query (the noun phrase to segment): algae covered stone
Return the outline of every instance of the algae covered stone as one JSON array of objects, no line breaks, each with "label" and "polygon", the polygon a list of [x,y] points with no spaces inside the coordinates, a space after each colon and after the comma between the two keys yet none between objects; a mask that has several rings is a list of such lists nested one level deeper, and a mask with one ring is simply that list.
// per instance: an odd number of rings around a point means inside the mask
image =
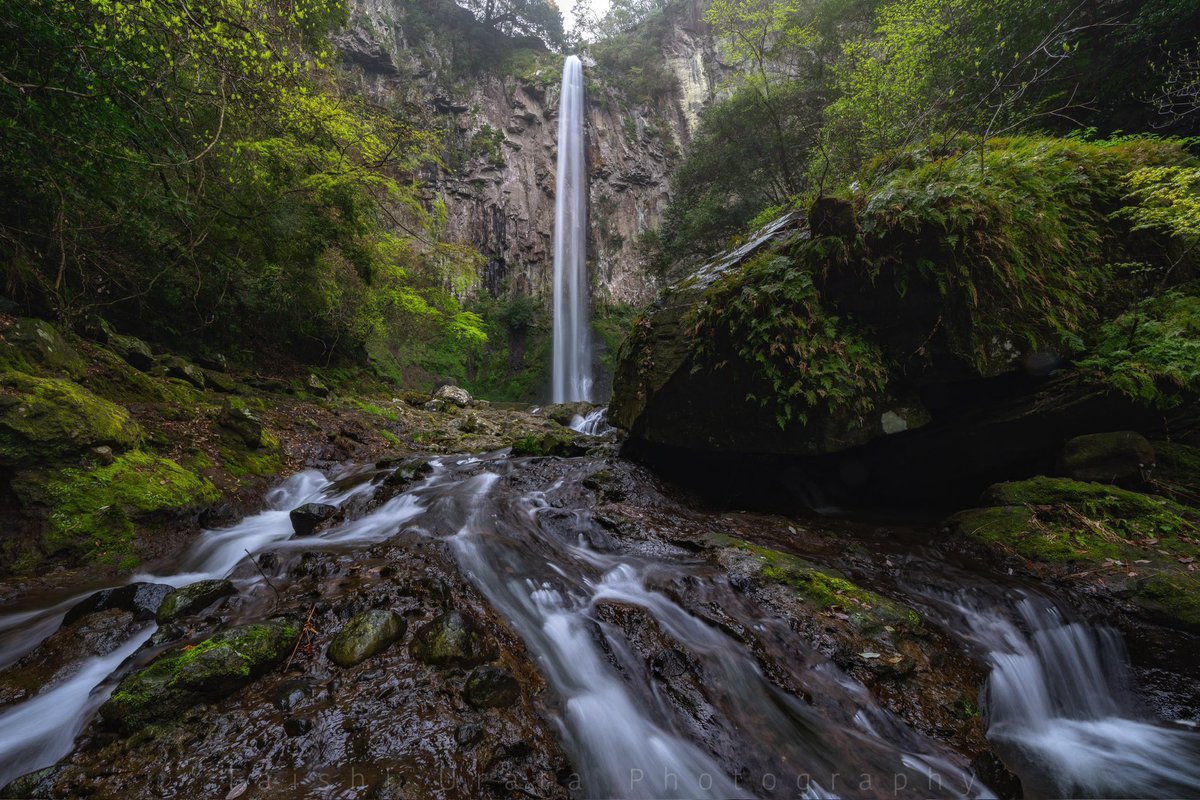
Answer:
[{"label": "algae covered stone", "polygon": [[381,652],[404,635],[406,628],[404,619],[391,610],[372,610],[357,615],[351,619],[336,636],[329,647],[329,656],[334,662],[343,667],[349,667]]},{"label": "algae covered stone", "polygon": [[95,446],[106,445],[116,450],[125,450],[136,446],[142,437],[141,431],[126,409],[100,398],[73,382],[55,378],[40,378],[20,373],[8,373],[0,377],[0,466],[40,466],[47,462],[72,458]]},{"label": "algae covered stone", "polygon": [[200,611],[224,597],[236,594],[236,590],[231,581],[224,579],[213,579],[199,581],[174,590],[163,599],[156,616],[159,624],[164,624]]},{"label": "algae covered stone", "polygon": [[473,667],[496,658],[496,647],[482,632],[474,621],[459,611],[449,611],[435,618],[417,630],[409,649],[413,658],[427,664],[444,667]]},{"label": "algae covered stone", "polygon": [[513,705],[520,698],[520,684],[507,668],[487,666],[482,666],[472,671],[467,680],[464,692],[464,699],[472,706],[478,708],[499,708]]},{"label": "algae covered stone", "polygon": [[1114,432],[1090,434],[1073,438],[1066,443],[1059,459],[1059,473],[1075,480],[1127,486],[1135,486],[1143,484],[1155,467],[1155,450],[1149,441],[1140,434],[1133,431],[1114,431]]},{"label": "algae covered stone", "polygon": [[290,619],[278,617],[264,622],[237,626],[199,643],[173,650],[161,656],[145,668],[126,677],[100,709],[101,717],[124,732],[133,732],[147,725],[177,720],[186,709],[197,704],[215,701],[246,685],[288,656],[299,634],[299,626]]}]

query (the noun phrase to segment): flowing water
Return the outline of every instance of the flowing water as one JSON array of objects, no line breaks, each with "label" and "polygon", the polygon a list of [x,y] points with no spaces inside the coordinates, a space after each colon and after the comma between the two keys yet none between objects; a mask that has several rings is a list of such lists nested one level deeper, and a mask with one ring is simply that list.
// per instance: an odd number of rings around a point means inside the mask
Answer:
[{"label": "flowing water", "polygon": [[589,436],[603,436],[616,430],[607,422],[607,407],[602,407],[593,410],[586,415],[576,415],[571,421],[569,427],[574,430]]},{"label": "flowing water", "polygon": [[552,403],[590,401],[592,384],[592,350],[589,323],[589,286],[586,262],[587,212],[587,180],[583,133],[584,90],[582,64],[577,56],[568,56],[565,61],[560,96],[554,240]]},{"label": "flowing water", "polygon": [[[246,553],[329,549],[352,553],[395,535],[400,527],[448,542],[461,569],[522,638],[550,689],[549,711],[575,771],[569,786],[583,797],[993,797],[962,755],[916,731],[882,706],[867,688],[730,585],[727,572],[679,548],[618,541],[594,515],[582,482],[597,466],[590,459],[525,460],[499,455],[436,460],[429,478],[376,506],[369,502],[384,476],[377,470],[349,470],[331,479],[312,471],[298,474],[267,495],[266,509],[230,528],[204,532],[190,551],[135,578],[175,585],[232,574],[244,595],[262,588]],[[1032,796],[1180,796],[1200,791],[1198,736],[1139,714],[1118,633],[1076,621],[1034,591],[995,584],[984,576],[956,573],[923,554],[919,571],[945,575],[940,587],[912,586],[902,590],[992,670],[985,697],[990,739]],[[70,678],[0,712],[0,783],[62,758],[153,629],[151,623],[106,655],[83,660]],[[35,647],[84,593],[66,592],[57,600],[0,618],[0,633],[9,660]],[[312,538],[293,539],[287,511],[312,500],[345,507],[348,520]],[[764,659],[787,670],[793,691],[784,691],[764,668]],[[660,640],[658,660],[649,667],[643,640]],[[666,690],[657,673],[677,676]]]}]

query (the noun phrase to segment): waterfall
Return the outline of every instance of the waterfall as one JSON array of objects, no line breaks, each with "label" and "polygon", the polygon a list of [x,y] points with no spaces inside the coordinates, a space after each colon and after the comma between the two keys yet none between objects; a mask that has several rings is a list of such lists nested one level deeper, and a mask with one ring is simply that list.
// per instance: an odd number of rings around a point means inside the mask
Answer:
[{"label": "waterfall", "polygon": [[554,245],[554,313],[552,387],[552,402],[589,401],[591,392],[591,341],[588,316],[588,278],[586,264],[586,177],[583,144],[583,87],[582,64],[578,56],[567,56],[564,66],[560,101]]}]

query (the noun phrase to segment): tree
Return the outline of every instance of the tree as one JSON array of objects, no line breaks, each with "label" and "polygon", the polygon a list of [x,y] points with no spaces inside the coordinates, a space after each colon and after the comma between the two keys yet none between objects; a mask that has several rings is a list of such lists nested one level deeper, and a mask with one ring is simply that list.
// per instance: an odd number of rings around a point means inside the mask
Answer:
[{"label": "tree", "polygon": [[545,0],[467,0],[466,6],[480,22],[489,28],[509,36],[527,36],[539,39],[551,47],[561,48],[566,42],[562,18],[557,8]]}]

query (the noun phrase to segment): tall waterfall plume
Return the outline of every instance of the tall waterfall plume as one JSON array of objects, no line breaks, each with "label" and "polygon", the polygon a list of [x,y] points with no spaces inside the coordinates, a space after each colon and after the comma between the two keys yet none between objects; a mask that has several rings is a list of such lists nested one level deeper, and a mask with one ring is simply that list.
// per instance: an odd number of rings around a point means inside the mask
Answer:
[{"label": "tall waterfall plume", "polygon": [[589,327],[589,299],[586,260],[586,221],[587,181],[583,141],[583,67],[578,56],[568,56],[564,64],[559,115],[554,254],[554,311],[552,389],[552,402],[591,401],[592,371],[592,348]]}]

